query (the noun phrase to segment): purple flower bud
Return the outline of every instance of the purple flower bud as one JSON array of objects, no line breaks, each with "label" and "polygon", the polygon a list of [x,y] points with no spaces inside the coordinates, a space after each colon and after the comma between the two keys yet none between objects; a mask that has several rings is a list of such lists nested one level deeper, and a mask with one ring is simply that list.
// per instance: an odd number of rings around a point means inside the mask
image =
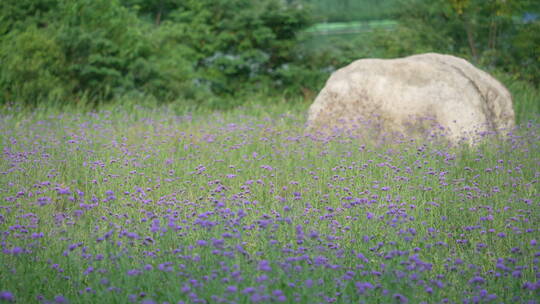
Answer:
[{"label": "purple flower bud", "polygon": [[94,267],[90,266],[82,273],[85,275],[87,275],[93,272],[94,271]]},{"label": "purple flower bud", "polygon": [[0,300],[8,302],[14,302],[15,300],[15,298],[13,294],[9,291],[0,291]]},{"label": "purple flower bud", "polygon": [[367,290],[375,288],[374,287],[371,283],[367,282],[356,282],[355,285],[359,294],[361,295],[365,293]]},{"label": "purple flower bud", "polygon": [[62,295],[57,295],[54,299],[55,303],[60,304],[68,303],[67,299]]},{"label": "purple flower bud", "polygon": [[13,255],[17,255],[23,253],[24,250],[20,247],[17,246],[15,247],[11,250],[11,252]]},{"label": "purple flower bud", "polygon": [[258,269],[261,271],[271,271],[272,269],[268,261],[266,260],[262,260],[259,262]]},{"label": "purple flower bud", "polygon": [[485,283],[485,281],[482,277],[478,276],[476,276],[474,277],[468,281],[470,285],[471,284],[481,284]]},{"label": "purple flower bud", "polygon": [[400,303],[408,303],[408,299],[404,296],[400,294],[394,294],[393,297],[395,299]]}]

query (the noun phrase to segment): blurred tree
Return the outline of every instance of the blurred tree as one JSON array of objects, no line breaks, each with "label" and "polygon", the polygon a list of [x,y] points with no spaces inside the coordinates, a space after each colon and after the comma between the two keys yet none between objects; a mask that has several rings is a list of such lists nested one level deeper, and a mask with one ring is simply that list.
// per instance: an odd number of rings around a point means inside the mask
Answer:
[{"label": "blurred tree", "polygon": [[9,32],[1,37],[0,56],[1,67],[0,84],[4,97],[3,101],[16,101],[30,104],[49,99],[54,102],[64,102],[82,99],[95,102],[109,99],[119,95],[135,92],[165,100],[182,97],[182,88],[189,95],[188,85],[193,77],[193,64],[184,58],[191,55],[188,48],[179,43],[172,45],[168,40],[168,34],[146,25],[132,12],[123,6],[116,0],[70,0],[42,1],[40,5],[31,5],[23,1],[19,3],[12,1],[8,7],[4,2],[4,7],[10,8],[10,12],[19,12],[18,20],[0,13],[3,28]]},{"label": "blurred tree", "polygon": [[75,1],[61,0],[58,9],[57,40],[64,52],[69,65],[68,70],[69,78],[77,80],[76,90],[95,100],[111,98],[115,93],[121,93],[133,88],[133,80],[129,76],[131,65],[142,57],[147,57],[149,49],[145,39],[138,29],[138,19],[114,0],[83,0]]},{"label": "blurred tree", "polygon": [[349,21],[372,20],[377,20],[393,18],[399,13],[397,9],[399,0],[301,0],[301,3],[312,8],[315,15],[321,22],[340,22]]},{"label": "blurred tree", "polygon": [[183,98],[200,98],[201,94],[233,95],[243,91],[283,85],[284,72],[298,57],[295,51],[298,32],[309,25],[310,17],[295,0],[289,4],[281,0],[263,0],[256,2],[248,0],[6,0],[1,2],[0,21],[0,70],[0,87],[4,103],[8,99],[19,102],[32,103],[51,98],[59,102],[76,100],[95,101],[108,100],[119,95],[135,93],[164,100]]},{"label": "blurred tree", "polygon": [[152,21],[156,25],[160,25],[165,19],[166,21],[169,14],[180,6],[182,0],[121,0],[121,4],[135,11],[140,16],[147,19]]},{"label": "blurred tree", "polygon": [[57,0],[4,0],[0,2],[0,39],[6,34],[16,29],[24,29],[30,26],[45,27],[48,25],[50,16],[49,13],[56,9]]},{"label": "blurred tree", "polygon": [[2,71],[0,75],[0,103],[15,103],[20,101],[30,104],[36,104],[40,101],[54,99],[60,100],[70,95],[73,85],[72,81],[66,77],[66,60],[62,50],[58,45],[50,31],[46,29],[41,29],[31,26],[24,31],[14,30],[5,37],[0,51],[0,64]]},{"label": "blurred tree", "polygon": [[386,53],[387,57],[400,56],[420,52],[431,51],[454,54],[468,58],[474,62],[489,68],[498,68],[508,72],[529,71],[526,73],[520,72],[524,78],[537,83],[540,79],[539,70],[540,62],[537,53],[532,51],[538,47],[534,44],[539,40],[538,24],[539,20],[524,22],[522,16],[528,12],[539,12],[539,5],[537,1],[529,0],[510,1],[498,0],[402,0],[399,19],[401,26],[396,32],[386,33],[381,33],[377,43],[384,46],[394,53]]},{"label": "blurred tree", "polygon": [[168,20],[182,30],[178,32],[182,44],[195,51],[193,59],[195,60],[200,82],[208,86],[213,93],[220,94],[232,94],[248,84],[255,88],[261,83],[269,86],[275,77],[279,77],[276,71],[295,59],[295,46],[297,42],[297,33],[309,25],[310,19],[306,11],[296,5],[287,5],[284,1],[274,0],[263,0],[256,2],[248,0],[183,0],[177,9],[169,13]]}]

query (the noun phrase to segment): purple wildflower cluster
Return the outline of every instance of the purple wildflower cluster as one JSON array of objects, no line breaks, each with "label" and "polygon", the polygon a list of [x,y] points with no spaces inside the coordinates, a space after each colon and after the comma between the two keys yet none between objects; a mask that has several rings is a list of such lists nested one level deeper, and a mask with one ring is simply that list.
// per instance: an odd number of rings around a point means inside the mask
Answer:
[{"label": "purple wildflower cluster", "polygon": [[75,303],[79,302],[196,303],[539,303],[540,295],[540,184],[540,126],[532,123],[502,139],[487,139],[488,144],[458,147],[401,138],[385,142],[362,142],[354,134],[338,133],[324,136],[303,133],[302,119],[286,115],[261,119],[237,115],[234,123],[216,113],[207,121],[195,121],[192,117],[152,114],[152,118],[136,118],[127,113],[100,112],[87,115],[21,121],[17,128],[10,127],[10,119],[0,120],[0,200],[0,303]]}]

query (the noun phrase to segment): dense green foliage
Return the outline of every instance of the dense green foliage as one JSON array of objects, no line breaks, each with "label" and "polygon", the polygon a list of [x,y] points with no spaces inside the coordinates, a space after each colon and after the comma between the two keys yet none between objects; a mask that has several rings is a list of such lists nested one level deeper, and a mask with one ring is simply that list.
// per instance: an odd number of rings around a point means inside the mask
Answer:
[{"label": "dense green foliage", "polygon": [[[126,98],[152,100],[160,102],[181,101],[187,106],[231,107],[254,95],[300,97],[311,100],[332,71],[359,58],[372,57],[389,58],[423,52],[448,53],[463,57],[496,75],[511,89],[519,109],[518,119],[528,119],[539,113],[540,53],[540,6],[533,0],[506,1],[456,0],[338,0],[111,0],[6,0],[0,2],[0,104],[93,104]],[[310,28],[316,22],[342,21],[338,24],[323,23]],[[334,35],[326,29],[340,28]]]},{"label": "dense green foliage", "polygon": [[0,81],[2,102],[31,103],[47,100],[59,100],[66,102],[75,100],[100,101],[127,94],[143,95],[162,100],[185,98],[196,100],[205,97],[231,94],[247,84],[254,88],[261,88],[261,84],[279,87],[288,77],[289,63],[295,61],[296,34],[308,25],[309,19],[302,9],[272,0],[254,2],[246,0],[222,1],[154,1],[122,1],[94,0],[20,1],[8,0],[1,3],[0,28],[2,32],[0,55],[2,70]]},{"label": "dense green foliage", "polygon": [[312,8],[314,14],[319,20],[327,22],[344,21],[369,20],[377,20],[391,18],[395,18],[399,12],[399,0],[304,0],[302,2]]},{"label": "dense green foliage", "polygon": [[[316,40],[328,52],[328,44],[333,46],[332,52],[336,54],[335,59],[346,62],[362,57],[376,56],[389,58],[405,56],[416,53],[427,52],[448,53],[463,57],[484,68],[500,70],[536,84],[540,81],[540,2],[531,0],[507,1],[458,0],[397,0],[392,5],[397,8],[391,17],[398,21],[399,25],[390,31],[386,28],[372,32],[333,36],[321,43],[319,36]],[[331,5],[325,1],[314,1],[320,10]],[[343,57],[343,50],[356,49],[356,53]],[[363,1],[344,1],[352,6]],[[365,28],[373,28],[370,24],[366,23]],[[373,16],[384,16],[373,13]],[[345,16],[340,20],[348,20]],[[386,2],[381,0],[381,5]]]},{"label": "dense green foliage", "polygon": [[540,79],[540,17],[536,14],[534,19],[528,20],[527,15],[540,13],[540,2],[531,0],[509,1],[459,0],[408,0],[401,5],[401,11],[398,19],[402,25],[398,35],[392,35],[394,39],[384,36],[387,46],[394,51],[389,56],[398,56],[420,51],[434,51],[444,53],[450,53],[467,58],[473,62],[487,68],[499,68],[504,71],[514,74],[519,74],[521,78],[538,83]]}]

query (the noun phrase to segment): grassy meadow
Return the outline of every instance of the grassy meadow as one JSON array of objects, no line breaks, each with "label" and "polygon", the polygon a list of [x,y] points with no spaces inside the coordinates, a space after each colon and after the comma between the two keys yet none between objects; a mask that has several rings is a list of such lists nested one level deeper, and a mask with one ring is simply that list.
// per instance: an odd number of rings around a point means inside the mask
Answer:
[{"label": "grassy meadow", "polygon": [[441,142],[404,139],[382,142],[360,140],[353,134],[335,134],[325,137],[305,133],[306,103],[263,105],[248,105],[225,112],[186,111],[170,106],[108,105],[97,111],[46,110],[27,113],[7,109],[0,116],[0,236],[0,303],[452,303],[537,303],[540,298],[540,185],[540,123],[524,121],[504,139],[488,138],[476,146],[448,146]]}]

